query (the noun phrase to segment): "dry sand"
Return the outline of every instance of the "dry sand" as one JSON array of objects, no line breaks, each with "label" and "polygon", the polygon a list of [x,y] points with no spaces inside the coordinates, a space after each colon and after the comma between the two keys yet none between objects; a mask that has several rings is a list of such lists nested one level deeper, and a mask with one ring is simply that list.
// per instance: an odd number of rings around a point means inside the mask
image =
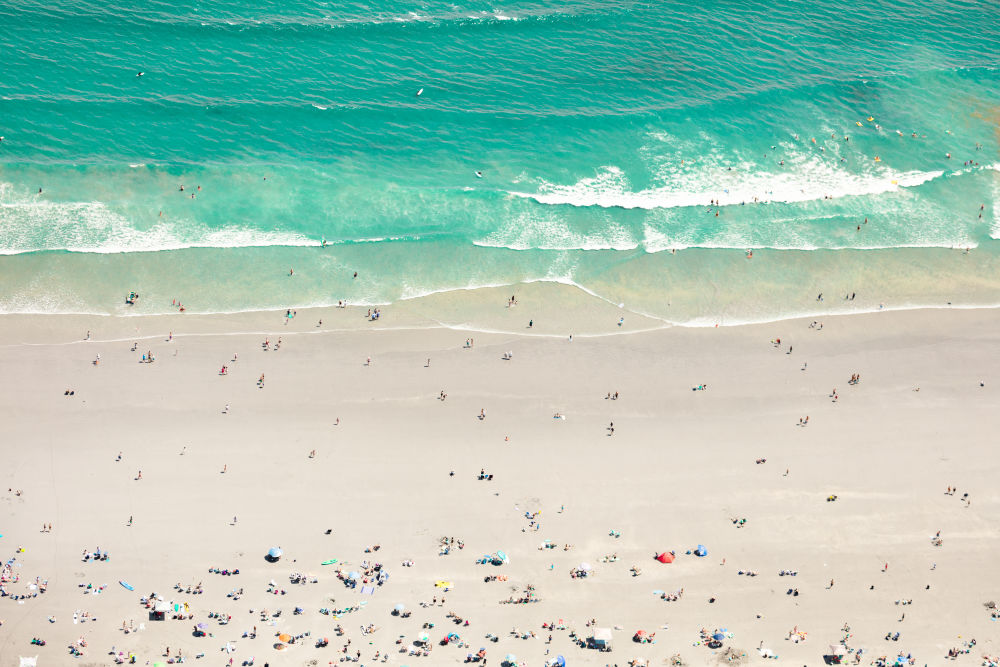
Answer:
[{"label": "dry sand", "polygon": [[[997,626],[983,603],[998,598],[997,458],[1000,310],[923,310],[821,318],[735,327],[684,329],[631,317],[620,327],[612,304],[595,305],[566,286],[519,288],[517,307],[503,308],[509,290],[434,297],[386,308],[374,323],[358,308],[301,311],[287,323],[283,313],[164,317],[10,316],[0,318],[1,555],[19,578],[0,601],[0,665],[38,654],[40,664],[112,664],[111,647],[151,664],[181,650],[187,662],[288,665],[338,663],[346,640],[368,666],[377,650],[392,664],[452,664],[485,646],[489,666],[513,652],[522,664],[539,665],[561,653],[570,665],[626,664],[637,657],[659,666],[678,653],[688,665],[714,664],[723,652],[699,644],[699,630],[727,629],[724,645],[747,653],[747,664],[819,664],[850,625],[849,647],[865,649],[861,664],[912,652],[916,664],[943,664],[948,651],[975,637],[977,644],[957,661],[971,666],[999,653]],[[324,560],[337,558],[347,573],[366,560],[381,563],[391,577],[371,595],[346,587]],[[603,653],[574,646],[567,630],[543,631],[542,622],[559,620],[585,638],[591,618],[614,631],[614,651]],[[139,598],[151,592],[189,606],[195,620],[151,621]],[[399,654],[431,622],[429,658]],[[530,584],[540,601],[521,605],[499,604]],[[442,535],[464,541],[464,549],[437,555]],[[312,635],[278,652],[276,633]],[[49,581],[46,593],[16,601],[37,578]],[[500,549],[511,561],[498,567],[474,562]],[[363,603],[363,609],[334,618],[318,612]],[[594,567],[590,578],[570,578],[570,570],[585,561]],[[82,562],[82,552],[109,551],[109,561]],[[631,642],[638,629],[656,633],[652,645]],[[684,588],[682,599],[669,603],[653,593]],[[314,575],[319,583],[291,585],[293,572]],[[471,647],[436,644],[454,631]],[[72,659],[66,647],[84,637],[83,657]],[[653,553],[674,549],[673,564],[656,563]],[[275,564],[263,558],[273,545],[286,554]],[[196,622],[207,622],[210,637],[191,636]],[[756,651],[761,642],[780,657],[767,661]],[[389,614],[401,602],[413,614],[407,619]],[[236,577],[209,573],[212,568],[240,568]],[[226,626],[207,616],[210,611],[233,616]],[[700,544],[709,550],[704,559],[684,553]],[[201,596],[175,591],[202,582]],[[786,639],[794,628],[807,634],[801,643]],[[266,593],[271,579],[288,594]],[[146,629],[124,634],[123,620]],[[81,584],[108,587],[89,595]],[[454,626],[449,611],[471,623]],[[93,617],[74,625],[77,610]],[[281,617],[262,622],[262,609]],[[148,349],[157,361],[139,363]],[[257,625],[256,640],[241,636]]]}]

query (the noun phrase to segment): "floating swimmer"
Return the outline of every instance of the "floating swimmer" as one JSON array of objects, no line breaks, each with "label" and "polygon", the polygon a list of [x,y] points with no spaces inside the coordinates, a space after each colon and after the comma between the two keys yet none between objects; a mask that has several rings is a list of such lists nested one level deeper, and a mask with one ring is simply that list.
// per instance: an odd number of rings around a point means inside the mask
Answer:
[{"label": "floating swimmer", "polygon": [[874,159],[875,162],[881,162],[881,160],[880,156],[875,156]]},{"label": "floating swimmer", "polygon": [[144,72],[141,71],[136,74],[136,77],[140,77],[144,76]]},{"label": "floating swimmer", "polygon": [[416,96],[421,96],[424,90],[423,88],[422,88],[417,91]]},{"label": "floating swimmer", "polygon": [[475,175],[478,177],[476,178],[481,178],[483,177],[483,173],[484,172],[476,170]]},{"label": "floating swimmer", "polygon": [[870,122],[872,122],[874,120],[873,116],[870,116],[866,119]]},{"label": "floating swimmer", "polygon": [[860,127],[863,127],[862,123],[860,121],[856,121],[856,125]]}]

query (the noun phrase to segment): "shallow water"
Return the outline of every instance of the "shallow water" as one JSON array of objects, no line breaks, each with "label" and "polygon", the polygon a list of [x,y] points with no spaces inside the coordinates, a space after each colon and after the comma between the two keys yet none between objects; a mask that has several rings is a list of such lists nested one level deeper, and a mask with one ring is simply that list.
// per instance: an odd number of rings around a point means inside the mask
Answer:
[{"label": "shallow water", "polygon": [[[861,310],[944,304],[997,305],[1000,197],[1000,8],[993,2],[867,4],[864,13],[842,3],[795,3],[752,10],[727,4],[540,2],[503,5],[297,2],[102,5],[28,2],[0,8],[7,29],[0,37],[7,73],[0,86],[0,310],[7,312],[168,312],[175,298],[196,313],[337,303],[386,303],[443,290],[544,280],[577,284],[605,300],[676,323],[727,323],[785,317],[824,307]],[[133,310],[123,304],[130,289],[143,295]]]}]

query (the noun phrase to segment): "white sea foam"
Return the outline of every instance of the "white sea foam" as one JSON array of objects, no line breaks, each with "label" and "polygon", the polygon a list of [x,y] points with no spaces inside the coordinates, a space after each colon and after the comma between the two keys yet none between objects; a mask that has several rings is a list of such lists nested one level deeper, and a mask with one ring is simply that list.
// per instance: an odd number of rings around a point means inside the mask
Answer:
[{"label": "white sea foam", "polygon": [[298,234],[262,230],[232,225],[219,229],[209,229],[186,220],[161,221],[145,231],[134,227],[127,218],[100,202],[54,202],[32,196],[14,195],[10,184],[0,184],[0,256],[42,251],[61,250],[85,253],[149,252],[190,248],[227,248],[277,246],[318,246],[317,241]]},{"label": "white sea foam", "polygon": [[[993,179],[992,196],[993,202],[992,211],[993,221],[991,226],[990,235],[991,239],[1000,239],[1000,174]],[[1000,163],[995,163],[989,167],[992,171],[1000,172]]]},{"label": "white sea foam", "polygon": [[709,238],[695,238],[694,232],[682,230],[672,235],[646,224],[641,247],[648,253],[690,249],[770,250],[793,251],[836,250],[852,250],[863,251],[902,248],[976,248],[979,244],[972,235],[966,234],[959,238],[945,225],[937,225],[938,229],[946,230],[951,235],[948,239],[920,238],[888,240],[884,243],[870,242],[853,244],[841,243],[816,243],[804,235],[789,229],[783,230],[781,237],[764,240],[751,239],[741,230],[722,229]]},{"label": "white sea foam", "polygon": [[582,179],[573,185],[560,185],[541,180],[536,193],[510,192],[514,196],[532,199],[545,205],[595,206],[604,208],[647,209],[707,206],[711,200],[718,200],[722,206],[754,202],[755,198],[762,202],[794,203],[854,196],[875,195],[920,185],[944,175],[943,171],[917,171],[899,172],[888,169],[866,175],[833,168],[816,160],[804,171],[775,173],[720,169],[679,179],[667,185],[632,192],[623,171],[615,166],[604,166],[596,176]]},{"label": "white sea foam", "polygon": [[609,219],[599,231],[575,229],[570,223],[557,214],[543,213],[519,215],[485,237],[474,241],[474,245],[519,250],[537,249],[542,250],[629,250],[638,248],[639,242],[627,228]]}]

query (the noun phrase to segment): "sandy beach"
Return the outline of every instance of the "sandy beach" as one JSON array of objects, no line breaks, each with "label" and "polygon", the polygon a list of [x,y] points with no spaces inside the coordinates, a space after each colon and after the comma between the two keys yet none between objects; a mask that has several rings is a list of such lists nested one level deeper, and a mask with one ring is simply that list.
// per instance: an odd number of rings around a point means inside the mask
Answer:
[{"label": "sandy beach", "polygon": [[[1000,598],[994,562],[1000,543],[996,513],[1000,311],[934,309],[811,318],[733,327],[680,328],[628,314],[564,285],[540,284],[507,288],[432,296],[384,307],[375,321],[360,307],[204,316],[111,317],[6,315],[0,318],[0,436],[2,440],[0,553],[6,566],[0,607],[0,666],[38,655],[38,665],[190,662],[211,665],[325,665],[355,658],[358,664],[429,665],[461,663],[485,648],[485,664],[544,665],[562,655],[567,665],[822,664],[841,644],[845,663],[941,665],[956,648],[960,665],[980,665],[1000,654],[995,612],[983,604]],[[597,628],[612,631],[611,653],[582,646]],[[167,604],[166,620],[152,620],[156,594]],[[633,641],[641,629],[652,642]]]}]

